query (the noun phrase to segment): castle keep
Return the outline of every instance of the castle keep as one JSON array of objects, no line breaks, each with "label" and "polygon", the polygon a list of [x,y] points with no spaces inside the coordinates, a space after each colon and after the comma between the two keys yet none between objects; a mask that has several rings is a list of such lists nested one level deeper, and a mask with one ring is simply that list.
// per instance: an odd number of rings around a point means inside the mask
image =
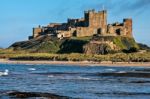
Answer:
[{"label": "castle keep", "polygon": [[49,25],[45,26],[40,26],[36,28],[33,28],[33,35],[28,38],[31,39],[39,37],[43,35],[48,35],[55,36],[61,39],[61,38],[76,37],[81,37],[97,35],[102,36],[117,36],[132,37],[132,19],[125,19],[124,18],[123,23],[116,23],[118,22],[111,24],[107,24],[107,11],[105,10],[96,12],[95,10],[84,11],[84,18],[78,19],[68,19],[67,23],[50,23]]}]

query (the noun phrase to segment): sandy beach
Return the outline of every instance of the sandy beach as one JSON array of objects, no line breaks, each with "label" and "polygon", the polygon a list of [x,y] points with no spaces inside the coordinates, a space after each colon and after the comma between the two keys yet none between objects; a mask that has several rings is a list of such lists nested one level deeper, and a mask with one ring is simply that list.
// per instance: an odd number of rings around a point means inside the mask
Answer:
[{"label": "sandy beach", "polygon": [[97,62],[83,61],[78,62],[70,61],[38,61],[40,60],[36,61],[20,61],[16,60],[18,61],[5,59],[0,59],[0,63],[3,64],[31,64],[35,65],[42,64],[47,64],[45,65],[51,64],[66,65],[71,65],[86,66],[145,66],[150,67],[150,62],[129,62],[131,63],[125,62],[112,62],[114,63],[110,62],[105,61],[107,62]]}]

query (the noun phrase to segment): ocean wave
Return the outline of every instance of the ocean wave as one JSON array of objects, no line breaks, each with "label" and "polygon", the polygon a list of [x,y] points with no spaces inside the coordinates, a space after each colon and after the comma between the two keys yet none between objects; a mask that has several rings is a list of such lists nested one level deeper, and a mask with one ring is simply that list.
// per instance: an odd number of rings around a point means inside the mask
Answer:
[{"label": "ocean wave", "polygon": [[150,72],[150,68],[146,68],[142,69],[137,69],[134,71],[141,72]]},{"label": "ocean wave", "polygon": [[40,72],[38,73],[31,73],[31,74],[44,75],[52,75],[56,76],[63,75],[75,75],[86,74],[88,73],[79,73],[67,72],[47,72],[43,73],[45,72],[41,73]]},{"label": "ocean wave", "polygon": [[48,75],[49,79],[50,78],[56,77],[53,75]]},{"label": "ocean wave", "polygon": [[125,71],[118,71],[120,72],[116,72],[119,73],[128,73]]},{"label": "ocean wave", "polygon": [[80,77],[80,76],[74,79],[79,80],[85,80],[96,81],[101,80],[97,78],[87,77]]},{"label": "ocean wave", "polygon": [[9,70],[7,68],[4,72],[0,72],[0,76],[5,76],[9,75]]},{"label": "ocean wave", "polygon": [[34,68],[28,68],[28,70],[33,71],[37,70]]},{"label": "ocean wave", "polygon": [[100,80],[98,79],[89,77],[75,76],[70,76],[66,75],[68,76],[58,75],[60,76],[52,75],[48,75],[49,78],[59,79],[66,80]]},{"label": "ocean wave", "polygon": [[105,71],[112,71],[112,72],[117,70],[113,69],[105,69]]},{"label": "ocean wave", "polygon": [[30,65],[34,65],[32,64],[24,64],[30,66]]},{"label": "ocean wave", "polygon": [[146,78],[150,78],[150,73],[136,72],[130,72],[120,71],[120,72],[106,73],[98,73],[95,75],[100,76],[105,76],[108,77],[106,76],[120,77],[135,77]]}]

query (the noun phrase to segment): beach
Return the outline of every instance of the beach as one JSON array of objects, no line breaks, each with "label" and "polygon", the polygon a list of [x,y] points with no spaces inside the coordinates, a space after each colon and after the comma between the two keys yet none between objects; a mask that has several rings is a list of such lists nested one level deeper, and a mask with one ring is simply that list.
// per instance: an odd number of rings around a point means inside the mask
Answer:
[{"label": "beach", "polygon": [[129,62],[131,63],[127,62],[116,62],[106,61],[100,62],[86,61],[45,61],[41,60],[40,62],[40,60],[34,61],[16,60],[2,59],[0,59],[0,63],[5,64],[31,64],[36,65],[40,64],[42,65],[46,64],[46,65],[50,64],[54,64],[55,66],[55,64],[62,65],[76,65],[80,66],[78,65],[83,66],[143,66],[150,67],[150,62]]}]

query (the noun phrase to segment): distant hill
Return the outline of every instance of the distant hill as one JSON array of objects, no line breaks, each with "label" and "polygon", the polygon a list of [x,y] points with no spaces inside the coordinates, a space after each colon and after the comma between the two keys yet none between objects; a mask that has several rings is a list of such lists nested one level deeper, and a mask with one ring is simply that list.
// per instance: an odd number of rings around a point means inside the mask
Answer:
[{"label": "distant hill", "polygon": [[110,36],[112,37],[107,36],[103,37],[99,36],[89,37],[76,38],[76,37],[62,39],[54,38],[56,37],[46,36],[42,36],[35,39],[32,39],[27,41],[17,42],[11,45],[9,48],[13,48],[15,50],[24,50],[30,52],[50,53],[79,53],[96,54],[104,54],[114,52],[119,52],[125,50],[129,50],[130,48],[134,48],[139,49],[139,47],[138,45],[133,38],[123,37],[116,37]]},{"label": "distant hill", "polygon": [[150,51],[150,47],[148,45],[140,43],[138,43],[139,47],[141,50],[145,50]]}]

